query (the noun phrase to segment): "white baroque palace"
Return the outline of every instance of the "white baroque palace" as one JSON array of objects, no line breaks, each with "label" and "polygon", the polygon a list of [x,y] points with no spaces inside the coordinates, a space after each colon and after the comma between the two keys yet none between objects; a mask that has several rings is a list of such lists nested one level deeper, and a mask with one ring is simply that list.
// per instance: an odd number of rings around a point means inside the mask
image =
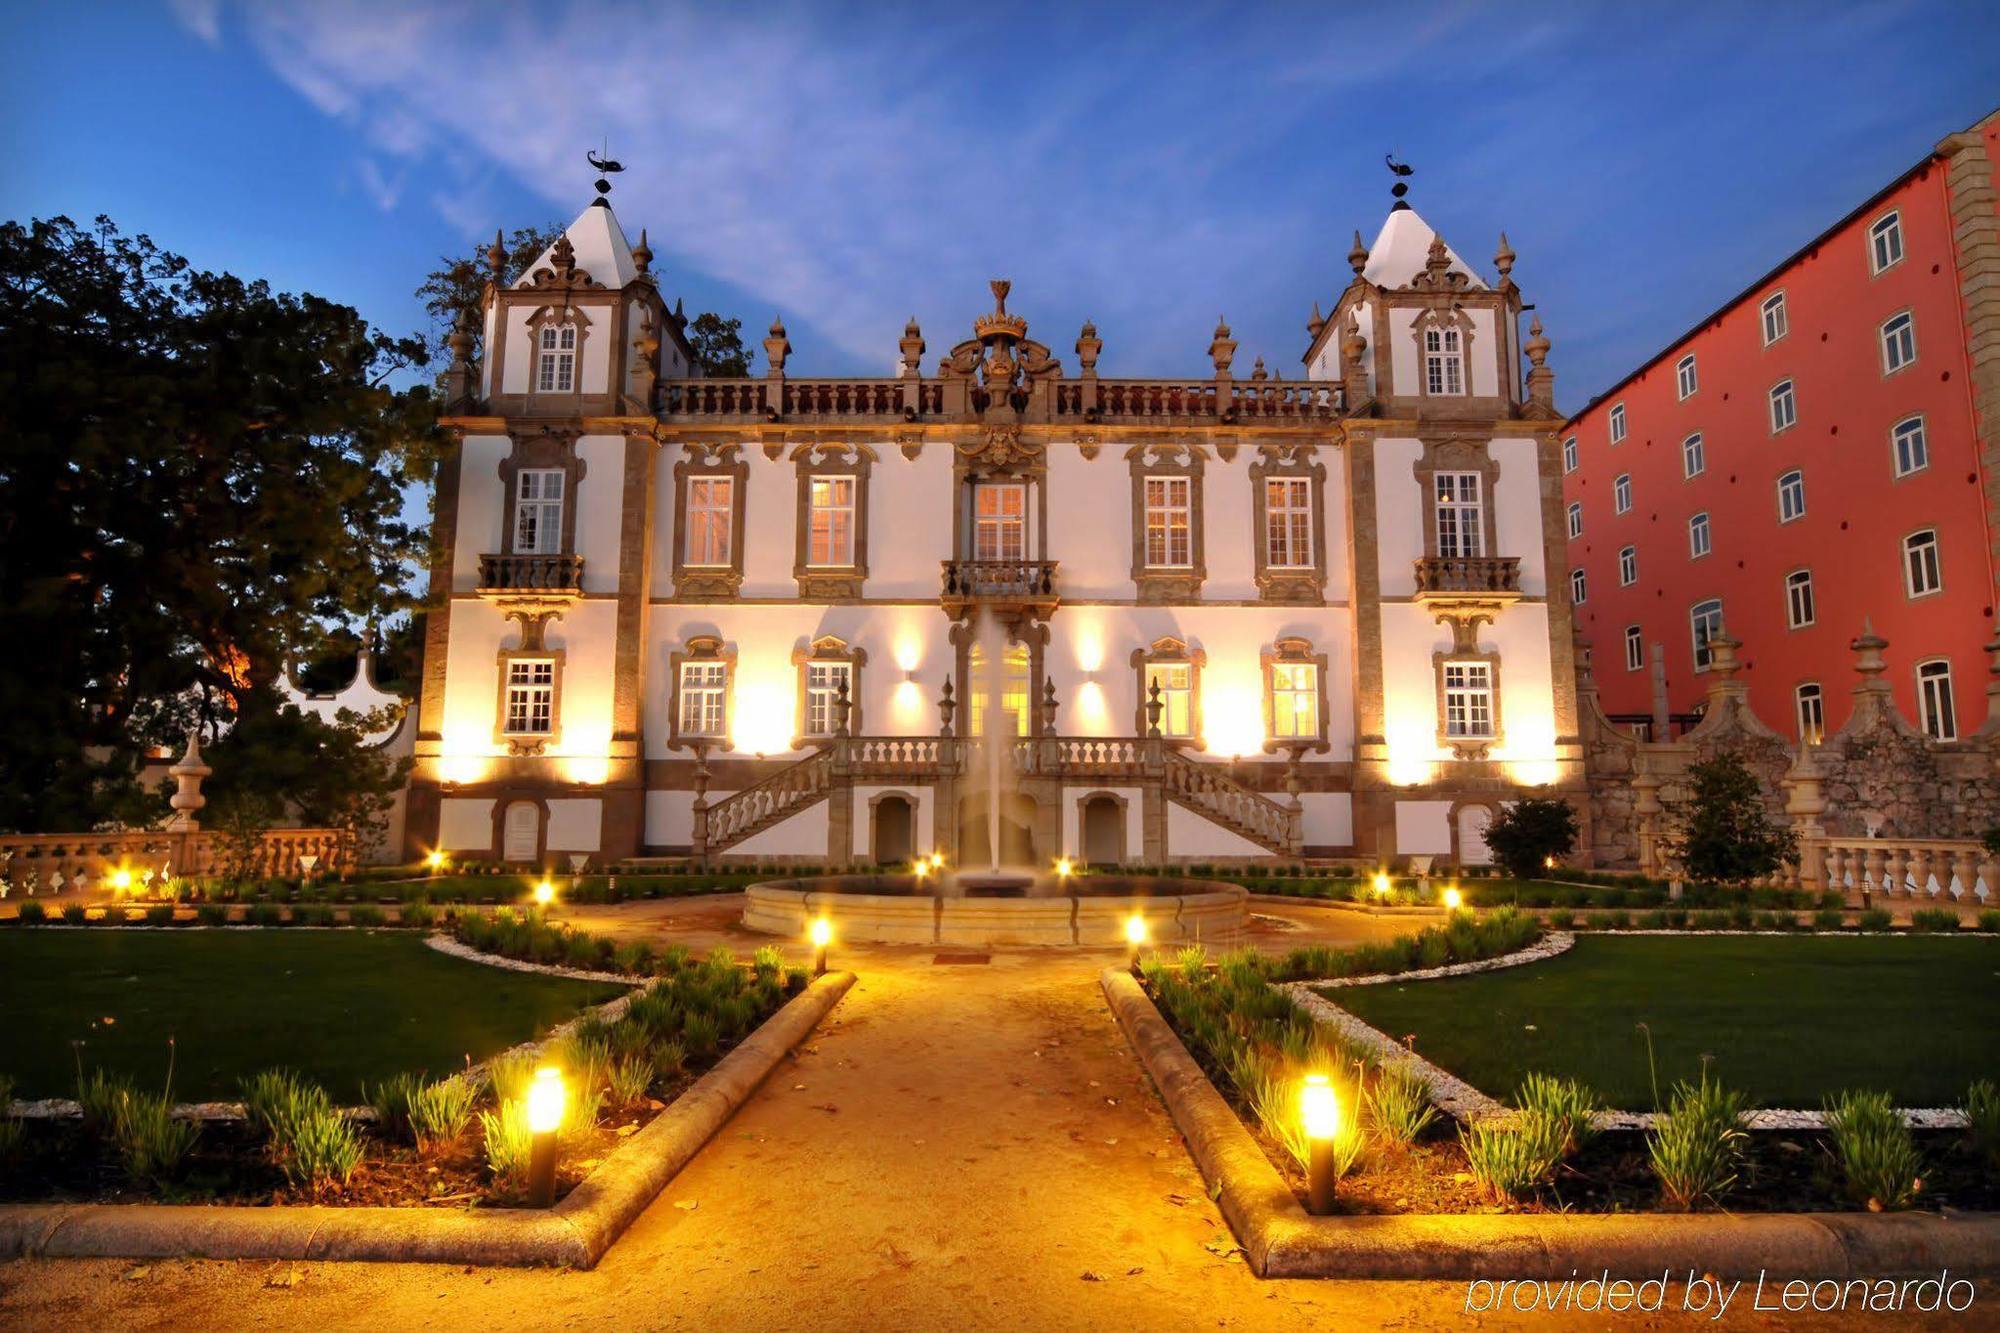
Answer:
[{"label": "white baroque palace", "polygon": [[1502,800],[1583,787],[1563,547],[1556,412],[1539,324],[1525,339],[1504,235],[1491,280],[1477,274],[1407,206],[1391,212],[1371,247],[1355,237],[1349,282],[1308,327],[1304,380],[1236,369],[1230,330],[1217,327],[1202,374],[1162,380],[1100,377],[1096,329],[1084,325],[1067,366],[1010,310],[1004,281],[965,339],[929,365],[915,324],[902,331],[898,376],[824,379],[793,376],[781,324],[764,341],[766,373],[733,380],[697,374],[678,309],[663,300],[643,233],[636,249],[601,201],[510,286],[492,282],[453,338],[448,424],[461,441],[438,477],[433,593],[408,826],[409,850],[527,863],[658,855],[839,864],[896,862],[933,851],[974,862],[988,855],[987,791],[1001,790],[1004,859],[1034,865],[1062,855],[1097,864],[1345,857],[1485,860],[1481,829]]}]

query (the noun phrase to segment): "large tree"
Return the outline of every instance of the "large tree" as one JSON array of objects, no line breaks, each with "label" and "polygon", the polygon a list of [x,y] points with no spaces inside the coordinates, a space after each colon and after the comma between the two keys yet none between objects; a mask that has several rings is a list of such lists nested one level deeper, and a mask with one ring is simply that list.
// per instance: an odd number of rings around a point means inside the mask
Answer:
[{"label": "large tree", "polygon": [[266,283],[205,271],[100,217],[89,229],[62,218],[0,225],[0,593],[14,662],[0,674],[0,710],[10,732],[0,751],[0,829],[69,829],[130,817],[137,746],[172,742],[190,724],[219,729],[292,657],[321,642],[330,626],[382,621],[414,603],[408,572],[424,556],[424,534],[402,521],[406,487],[427,479],[439,443],[432,393],[407,372],[428,364],[423,341],[375,331],[352,309],[316,296],[274,292]]},{"label": "large tree", "polygon": [[[490,272],[487,243],[460,257],[440,257],[439,264],[415,291],[432,317],[427,343],[434,362],[441,368],[449,364],[446,339],[463,311],[478,311]],[[696,365],[703,375],[714,377],[740,377],[749,374],[750,355],[741,338],[741,320],[706,311],[691,318],[686,332]],[[500,281],[513,283],[564,231],[553,223],[517,229],[501,239],[505,255]],[[481,329],[475,319],[473,357],[476,362],[483,353]]]}]

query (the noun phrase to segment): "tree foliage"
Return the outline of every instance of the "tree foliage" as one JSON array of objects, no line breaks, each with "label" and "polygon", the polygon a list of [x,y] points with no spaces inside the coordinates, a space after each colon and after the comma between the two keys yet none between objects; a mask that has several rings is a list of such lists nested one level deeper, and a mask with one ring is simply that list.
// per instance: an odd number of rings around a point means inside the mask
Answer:
[{"label": "tree foliage", "polygon": [[1566,800],[1551,798],[1526,798],[1506,803],[1484,832],[1484,842],[1513,879],[1532,879],[1543,875],[1548,858],[1562,859],[1574,848],[1578,833],[1575,812]]},{"label": "tree foliage", "polygon": [[427,478],[439,440],[430,390],[391,382],[428,361],[422,341],[375,331],[352,309],[315,296],[274,292],[266,283],[205,271],[100,217],[89,229],[62,217],[0,226],[0,595],[18,664],[0,675],[0,703],[11,733],[0,751],[0,829],[78,829],[129,817],[138,746],[174,742],[189,725],[220,723],[330,625],[383,620],[414,603],[407,575],[425,553],[424,535],[402,521],[406,487]]},{"label": "tree foliage", "polygon": [[1758,778],[1736,754],[1723,754],[1690,767],[1688,772],[1689,798],[1671,806],[1673,829],[1663,841],[1669,853],[1677,859],[1688,876],[1699,881],[1741,881],[1772,873],[1781,865],[1798,860],[1797,835],[1769,815]]},{"label": "tree foliage", "polygon": [[367,736],[393,721],[392,717],[344,712],[331,724],[291,704],[274,686],[264,685],[245,694],[230,730],[206,754],[215,774],[203,786],[220,819],[267,826],[281,822],[316,828],[342,828],[365,835],[377,829],[408,775],[410,759],[394,759],[369,743]]},{"label": "tree foliage", "polygon": [[696,316],[688,323],[687,334],[696,365],[704,376],[720,378],[744,377],[750,373],[751,357],[742,340],[740,318],[724,318],[713,312],[705,312]]}]

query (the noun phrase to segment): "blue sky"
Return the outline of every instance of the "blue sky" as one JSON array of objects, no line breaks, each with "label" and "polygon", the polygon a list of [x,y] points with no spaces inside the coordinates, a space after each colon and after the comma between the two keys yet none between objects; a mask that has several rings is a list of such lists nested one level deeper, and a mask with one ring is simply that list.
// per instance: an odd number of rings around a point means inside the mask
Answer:
[{"label": "blue sky", "polygon": [[782,312],[799,373],[888,373],[905,317],[920,318],[933,363],[988,305],[987,278],[1011,278],[1014,308],[1071,367],[1078,324],[1096,320],[1106,374],[1202,374],[1216,316],[1229,317],[1243,370],[1255,355],[1296,376],[1310,307],[1341,287],[1353,230],[1372,238],[1389,202],[1384,151],[1417,165],[1411,200],[1464,256],[1485,267],[1504,228],[1520,256],[1515,275],[1548,324],[1560,403],[1572,410],[2000,99],[2000,4],[1808,4],[1055,6],[767,6],[174,3],[34,5],[14,0],[0,11],[11,66],[0,123],[0,214],[109,216],[198,261],[347,301],[392,330],[422,323],[411,291],[439,254],[461,251],[497,226],[570,219],[591,197],[583,151],[604,141],[629,166],[613,197],[629,230],[648,226],[668,297],[742,316],[752,342]]}]

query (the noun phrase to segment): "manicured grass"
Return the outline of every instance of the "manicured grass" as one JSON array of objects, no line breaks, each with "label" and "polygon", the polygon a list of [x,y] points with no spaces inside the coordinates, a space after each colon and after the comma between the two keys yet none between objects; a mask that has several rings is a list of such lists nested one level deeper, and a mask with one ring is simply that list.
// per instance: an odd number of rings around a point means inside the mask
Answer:
[{"label": "manicured grass", "polygon": [[1417,1052],[1490,1094],[1507,1100],[1531,1069],[1583,1079],[1620,1109],[1655,1109],[1641,1022],[1650,1029],[1662,1096],[1674,1080],[1698,1077],[1702,1054],[1712,1055],[1715,1075],[1767,1107],[1818,1109],[1825,1094],[1847,1088],[1887,1089],[1901,1106],[1955,1105],[1973,1080],[2000,1074],[2000,1030],[1987,1020],[2000,989],[2000,940],[1905,937],[1837,938],[1812,936],[1613,938],[1582,937],[1568,954],[1546,962],[1462,978],[1328,990],[1328,997],[1394,1038],[1415,1034]]},{"label": "manicured grass", "polygon": [[177,1041],[173,1092],[178,1100],[236,1099],[240,1077],[272,1066],[290,1066],[322,1082],[340,1102],[357,1102],[360,1084],[406,1069],[443,1074],[488,1056],[621,991],[620,987],[501,970],[438,954],[415,935],[356,931],[143,931],[106,927],[83,930],[0,930],[1,1072],[16,1077],[16,1097],[74,1096],[78,1039],[84,1065],[132,1075],[142,1088],[159,1091],[166,1072],[169,1036]]}]

